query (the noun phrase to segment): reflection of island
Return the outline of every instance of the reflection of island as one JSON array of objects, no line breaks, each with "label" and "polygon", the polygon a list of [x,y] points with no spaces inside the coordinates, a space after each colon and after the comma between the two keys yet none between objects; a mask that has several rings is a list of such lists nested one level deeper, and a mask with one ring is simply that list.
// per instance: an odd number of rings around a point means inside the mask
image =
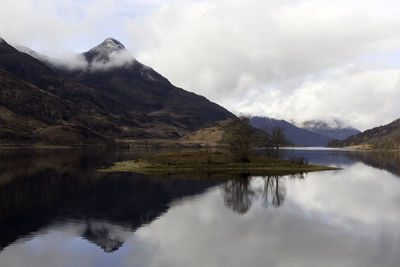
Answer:
[{"label": "reflection of island", "polygon": [[370,166],[377,168],[386,170],[390,172],[395,175],[400,177],[400,152],[396,151],[391,152],[350,152],[349,155],[350,158],[358,160]]},{"label": "reflection of island", "polygon": [[108,252],[116,250],[125,242],[127,234],[133,232],[142,225],[150,222],[168,210],[170,204],[173,200],[200,193],[216,183],[210,182],[177,179],[161,180],[151,179],[143,175],[127,174],[122,173],[112,174],[101,174],[94,171],[97,167],[113,161],[109,159],[104,160],[104,156],[111,158],[110,154],[88,153],[80,150],[66,152],[61,152],[54,156],[53,152],[36,154],[19,155],[15,157],[11,154],[0,153],[0,157],[7,157],[7,161],[0,161],[0,250],[19,239],[52,226],[58,223],[72,221],[81,223],[86,226],[82,233],[82,237],[98,245]]},{"label": "reflection of island", "polygon": [[[266,208],[273,207],[280,207],[284,202],[286,194],[286,190],[283,183],[281,183],[282,176],[265,176],[252,178],[248,176],[243,177],[238,177],[229,181],[222,185],[223,196],[225,205],[234,211],[240,214],[246,213],[250,208],[254,199],[261,198],[262,205]],[[305,174],[291,175],[290,178],[298,178],[303,179]]]}]

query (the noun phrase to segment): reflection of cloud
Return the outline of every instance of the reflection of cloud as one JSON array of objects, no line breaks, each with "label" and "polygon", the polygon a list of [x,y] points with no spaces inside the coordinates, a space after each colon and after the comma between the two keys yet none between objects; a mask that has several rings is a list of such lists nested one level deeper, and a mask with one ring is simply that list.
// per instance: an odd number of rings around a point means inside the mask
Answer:
[{"label": "reflection of cloud", "polygon": [[[164,216],[147,227],[140,229],[136,234],[141,237],[141,244],[127,242],[127,247],[150,247],[152,252],[147,266],[324,266],[398,266],[394,264],[400,260],[397,249],[400,245],[400,236],[393,236],[393,228],[376,227],[365,227],[362,222],[348,223],[352,230],[347,232],[347,228],[339,227],[335,224],[328,224],[314,217],[305,216],[303,211],[291,197],[289,191],[290,204],[277,209],[264,209],[259,205],[254,205],[244,216],[240,216],[223,207],[222,200],[218,191],[212,191],[206,195],[199,201],[184,204],[173,208]],[[286,185],[291,188],[290,184],[294,183],[303,188],[309,186],[304,181],[294,180],[285,180]],[[125,263],[132,262],[140,255],[131,250],[126,256]],[[206,212],[207,221],[201,219]],[[318,177],[323,181],[323,177]]]},{"label": "reflection of cloud", "polygon": [[[76,226],[63,226],[37,236],[30,241],[9,246],[0,255],[0,266],[126,266],[231,266],[352,266],[357,267],[382,266],[397,267],[400,260],[399,202],[400,198],[400,180],[386,172],[357,163],[341,171],[310,173],[306,179],[292,179],[283,176],[279,181],[286,189],[285,204],[276,209],[266,209],[261,206],[261,198],[252,199],[257,202],[244,214],[240,216],[224,206],[223,196],[219,188],[215,188],[200,196],[176,202],[164,215],[147,225],[140,228],[133,235],[128,231],[122,237],[127,240],[120,249],[110,254],[103,254],[102,250],[81,238],[76,238],[84,232],[86,224]],[[250,184],[254,191],[260,190],[264,184],[258,176]],[[115,233],[123,233],[124,229],[109,225]],[[107,224],[101,223],[95,227],[102,228]]]},{"label": "reflection of cloud", "polygon": [[358,163],[347,167],[343,171],[333,172],[311,173],[308,178],[301,182],[287,183],[288,194],[293,201],[306,210],[317,212],[338,220],[344,220],[353,219],[365,224],[388,223],[400,223],[400,215],[398,203],[400,203],[400,192],[399,179],[386,171],[369,167],[361,163]]}]

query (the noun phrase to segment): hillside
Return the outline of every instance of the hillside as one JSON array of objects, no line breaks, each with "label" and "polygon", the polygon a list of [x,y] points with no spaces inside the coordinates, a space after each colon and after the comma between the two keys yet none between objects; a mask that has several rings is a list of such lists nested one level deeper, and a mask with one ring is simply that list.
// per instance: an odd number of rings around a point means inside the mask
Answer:
[{"label": "hillside", "polygon": [[271,128],[275,127],[279,127],[283,129],[285,133],[287,139],[294,144],[298,146],[326,146],[331,139],[327,137],[321,135],[298,127],[284,120],[278,120],[270,118],[264,117],[252,117],[250,120],[251,125],[254,127],[262,130],[266,127]]},{"label": "hillside", "polygon": [[373,148],[378,149],[400,149],[400,118],[391,123],[371,129],[370,129],[341,141],[337,140],[334,140],[329,143],[329,146],[334,147],[358,146],[361,145],[369,145]]},{"label": "hillside", "polygon": [[182,137],[178,140],[183,144],[195,144],[206,147],[213,147],[218,146],[224,134],[225,130],[232,121],[232,119],[228,119],[226,120],[217,122],[202,128],[196,131]]},{"label": "hillside", "polygon": [[0,105],[0,143],[4,145],[41,143],[50,144],[79,144],[105,142],[123,138],[178,138],[211,123],[233,117],[232,113],[203,97],[176,87],[158,73],[134,59],[120,42],[109,37],[103,43],[78,56],[74,66],[66,62],[56,62],[47,59],[43,62],[32,56],[34,52],[22,53],[4,41],[0,42],[0,80],[1,84]]},{"label": "hillside", "polygon": [[97,114],[78,104],[63,101],[60,97],[31,84],[16,77],[5,71],[0,69],[0,144],[28,144],[34,140],[43,144],[82,144],[88,142],[103,142],[107,139],[95,130],[102,130],[95,128],[91,129],[80,122],[86,119],[90,118],[94,121],[103,119],[100,117],[95,117]]}]

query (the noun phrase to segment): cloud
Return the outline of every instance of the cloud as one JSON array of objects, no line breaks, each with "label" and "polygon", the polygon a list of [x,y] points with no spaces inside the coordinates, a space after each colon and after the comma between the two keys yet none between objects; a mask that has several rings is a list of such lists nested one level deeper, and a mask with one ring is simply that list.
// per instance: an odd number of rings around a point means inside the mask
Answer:
[{"label": "cloud", "polygon": [[100,57],[95,57],[90,64],[86,59],[83,54],[64,54],[63,56],[55,58],[48,58],[47,61],[52,64],[58,67],[65,68],[69,70],[73,70],[80,69],[78,70],[99,71],[103,71],[111,68],[127,66],[133,64],[135,61],[134,57],[126,50],[122,50],[118,51],[114,51],[109,54],[107,60],[105,60]]},{"label": "cloud", "polygon": [[255,89],[247,93],[246,98],[232,100],[231,106],[236,105],[235,110],[250,114],[267,114],[270,116],[283,118],[289,120],[302,121],[314,119],[327,120],[333,124],[336,118],[348,125],[352,125],[363,130],[373,126],[383,125],[390,122],[400,115],[398,107],[395,103],[400,97],[400,69],[388,68],[377,70],[351,65],[334,71],[328,76],[304,82],[289,93],[277,90],[271,90]]},{"label": "cloud", "polygon": [[92,70],[96,71],[101,70],[105,70],[116,67],[120,67],[133,64],[135,61],[134,57],[125,49],[117,51],[114,51],[109,54],[109,59],[106,61],[102,60],[99,58],[94,58],[89,67]]},{"label": "cloud", "polygon": [[154,6],[163,1],[162,0],[132,2],[124,0],[119,1],[109,0],[89,0],[85,1],[73,0],[2,0],[0,12],[0,36],[4,38],[7,42],[26,46],[52,57],[59,57],[72,52],[82,52],[96,45],[107,37],[112,36],[124,41],[124,20],[129,20],[139,15],[143,16]]},{"label": "cloud", "polygon": [[[245,2],[236,0],[164,0],[138,1],[116,0],[83,1],[45,0],[3,0],[0,12],[0,35],[7,41],[24,45],[52,57],[63,57],[67,54],[85,51],[94,46],[107,37],[112,36],[123,42],[140,61],[152,67],[180,87],[203,95],[238,113],[247,113],[299,120],[317,118],[327,120],[340,119],[363,130],[400,117],[400,110],[396,110],[396,72],[400,72],[400,2],[392,0],[380,1],[337,0],[333,1],[311,0],[250,0]],[[73,59],[70,66],[77,61],[80,67],[79,60]],[[348,71],[349,66],[359,72]]]},{"label": "cloud", "polygon": [[[331,106],[333,90],[340,96],[351,90],[359,93],[361,88],[338,87],[338,81],[330,77],[331,72],[344,69],[349,65],[358,65],[366,55],[380,57],[391,53],[400,47],[400,22],[393,10],[400,10],[398,3],[370,1],[366,4],[359,1],[311,1],[307,0],[293,1],[237,1],[217,0],[215,1],[175,1],[165,4],[140,24],[135,21],[130,30],[135,40],[141,40],[134,48],[139,59],[158,70],[176,84],[184,88],[204,95],[237,112],[245,112],[291,119],[298,119],[320,117],[333,120],[336,115],[349,114],[337,111],[337,107],[344,98],[338,99],[336,105]],[[363,111],[381,108],[381,101],[370,100],[365,103],[344,107],[349,101],[342,102],[338,110],[350,110],[354,117],[344,119],[361,128],[371,127],[383,121],[389,121],[400,114],[394,110],[377,114],[364,115]],[[382,81],[385,70],[375,71],[377,67],[374,61],[362,76],[349,73],[347,78],[342,75],[341,80],[359,79],[365,77],[367,81],[374,80],[374,86]],[[308,88],[309,97],[302,96],[301,102],[293,100],[300,93],[308,93],[305,87],[316,86],[321,81],[318,92],[322,100]],[[384,89],[380,98],[386,99],[386,104],[396,107],[396,99],[390,98],[395,87],[392,87],[388,95]],[[295,111],[303,108],[307,116],[296,116]],[[370,92],[368,88],[364,88],[364,95],[374,95],[375,91]],[[315,105],[324,109],[323,113],[315,109]],[[392,81],[394,69],[387,78]],[[271,106],[278,108],[271,112]],[[354,94],[350,94],[354,101]]]}]

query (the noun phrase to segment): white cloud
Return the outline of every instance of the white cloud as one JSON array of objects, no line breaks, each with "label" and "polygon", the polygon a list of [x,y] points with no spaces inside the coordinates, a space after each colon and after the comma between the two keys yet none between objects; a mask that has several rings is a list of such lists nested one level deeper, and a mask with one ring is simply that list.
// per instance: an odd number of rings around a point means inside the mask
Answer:
[{"label": "white cloud", "polygon": [[[392,0],[381,1],[337,0],[333,1],[311,0],[251,0],[247,1],[231,0],[158,0],[144,1],[110,0],[90,1],[40,0],[3,0],[0,12],[0,36],[13,43],[19,43],[51,56],[62,56],[69,52],[82,52],[94,46],[107,37],[112,36],[122,41],[140,61],[154,68],[178,86],[203,95],[238,113],[243,112],[299,120],[316,118],[330,120],[338,117],[357,127],[364,129],[388,122],[400,116],[400,110],[396,110],[397,82],[396,72],[400,71],[400,35],[400,2]],[[361,64],[362,68],[357,71],[348,71],[348,65],[358,69]]]},{"label": "white cloud", "polygon": [[[400,47],[400,22],[397,15],[400,11],[400,5],[394,2],[370,1],[366,3],[359,1],[273,1],[237,1],[217,0],[215,1],[174,1],[161,7],[139,26],[136,21],[131,30],[135,40],[140,40],[135,49],[140,60],[152,66],[178,85],[206,96],[237,112],[255,113],[289,119],[317,118],[330,119],[351,113],[352,117],[344,117],[348,122],[363,129],[388,121],[400,115],[400,111],[395,110],[396,100],[392,97],[397,87],[393,87],[393,74],[396,70],[376,70],[374,63],[361,74],[342,74],[338,81],[330,76],[332,70],[345,68],[349,65],[358,65],[363,57],[370,56],[384,57]],[[388,106],[384,111],[372,114],[365,114],[382,107],[382,98]],[[342,97],[331,104],[335,93],[340,96],[350,93],[346,102]],[[365,84],[371,81],[375,87],[352,87],[363,85],[361,79],[365,79]],[[378,86],[380,82],[385,81],[385,73],[389,82],[384,82],[385,86],[392,86],[381,90]],[[368,99],[368,96],[377,96],[376,88],[382,95],[377,99]],[[347,87],[340,87],[340,83],[346,83]],[[295,101],[300,93],[301,101]],[[361,93],[355,98],[355,93]]]},{"label": "white cloud", "polygon": [[350,124],[361,129],[366,129],[375,125],[382,125],[390,122],[400,115],[396,102],[400,97],[400,69],[394,69],[390,68],[378,70],[368,69],[358,69],[353,66],[349,66],[337,70],[328,76],[321,78],[305,82],[288,93],[280,91],[256,90],[257,93],[249,94],[243,99],[236,99],[232,105],[236,105],[236,110],[247,113],[258,114],[269,114],[270,116],[283,118],[288,120],[293,119],[297,121],[303,121],[311,119],[333,120],[338,119],[342,121],[346,124]]},{"label": "white cloud", "polygon": [[122,50],[118,51],[113,51],[108,55],[109,59],[105,61],[100,58],[94,58],[90,65],[82,54],[66,54],[60,57],[56,58],[48,58],[47,61],[54,65],[72,70],[77,69],[85,69],[93,71],[105,70],[116,67],[120,67],[128,65],[133,64],[135,61],[134,57],[126,50]]}]

